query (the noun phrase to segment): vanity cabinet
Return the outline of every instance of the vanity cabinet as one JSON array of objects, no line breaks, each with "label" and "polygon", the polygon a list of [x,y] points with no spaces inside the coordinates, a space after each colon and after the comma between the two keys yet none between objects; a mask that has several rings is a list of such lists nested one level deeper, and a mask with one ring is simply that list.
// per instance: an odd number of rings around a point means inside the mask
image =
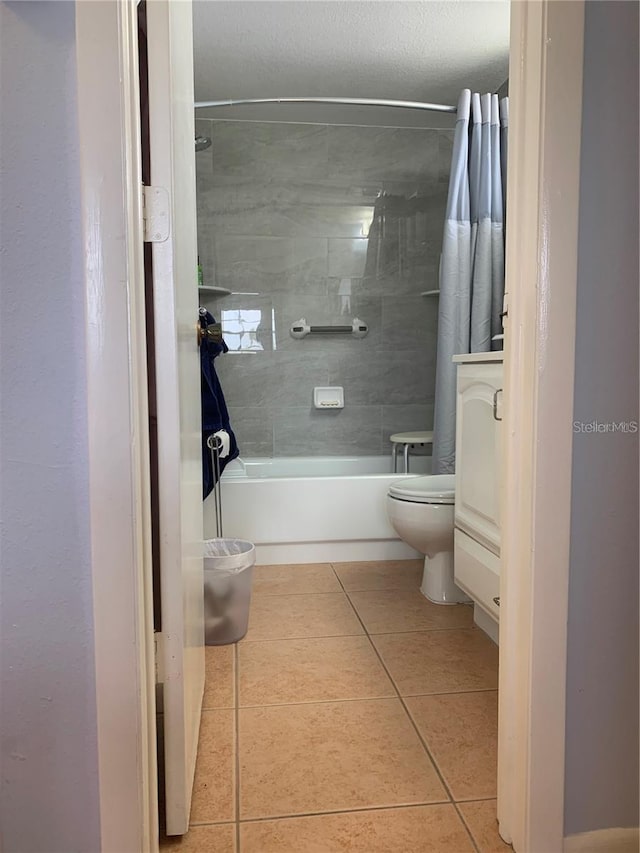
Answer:
[{"label": "vanity cabinet", "polygon": [[456,357],[457,363],[456,456],[454,559],[456,583],[490,616],[497,621],[499,617],[500,573],[500,549],[501,539],[500,516],[502,453],[501,449],[502,429],[503,377],[502,353],[487,353]]}]

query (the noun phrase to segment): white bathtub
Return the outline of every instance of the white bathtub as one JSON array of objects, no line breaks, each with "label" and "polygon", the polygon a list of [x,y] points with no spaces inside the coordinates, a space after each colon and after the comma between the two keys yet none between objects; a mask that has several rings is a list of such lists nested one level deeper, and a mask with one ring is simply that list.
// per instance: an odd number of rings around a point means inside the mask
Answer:
[{"label": "white bathtub", "polygon": [[[242,459],[230,464],[221,479],[224,535],[246,539],[256,544],[257,560],[260,564],[300,563],[414,558],[420,555],[397,537],[386,516],[386,496],[389,484],[405,475],[392,473],[390,457],[286,457],[275,459]],[[215,537],[215,520],[212,496],[205,503],[205,537]],[[430,457],[411,458],[412,473],[429,473]]]}]

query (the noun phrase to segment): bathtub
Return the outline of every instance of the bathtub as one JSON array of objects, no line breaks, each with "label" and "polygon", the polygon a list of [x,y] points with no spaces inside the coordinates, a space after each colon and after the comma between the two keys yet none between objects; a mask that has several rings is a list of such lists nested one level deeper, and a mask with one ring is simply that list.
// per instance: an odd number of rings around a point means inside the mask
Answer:
[{"label": "bathtub", "polygon": [[[390,455],[386,457],[319,457],[245,458],[234,461],[226,469],[221,482],[224,536],[248,539],[256,545],[257,561],[262,564],[325,562],[414,558],[421,556],[397,537],[386,516],[386,496],[389,484],[406,476],[392,472]],[[212,495],[204,503],[205,538],[215,537],[214,501]],[[430,472],[430,457],[413,456],[411,462],[412,474]]]}]

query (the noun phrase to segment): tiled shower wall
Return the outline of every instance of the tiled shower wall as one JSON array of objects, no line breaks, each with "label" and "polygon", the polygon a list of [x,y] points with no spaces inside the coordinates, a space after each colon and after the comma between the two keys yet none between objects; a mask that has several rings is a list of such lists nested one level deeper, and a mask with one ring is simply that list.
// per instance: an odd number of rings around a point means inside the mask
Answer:
[{"label": "tiled shower wall", "polygon": [[[212,137],[212,148],[197,154],[198,242],[205,284],[226,288],[233,294],[217,298],[201,293],[201,302],[221,321],[230,352],[217,360],[216,365],[243,456],[387,455],[390,433],[432,427],[436,353],[437,297],[420,295],[436,288],[451,155],[453,131],[274,123],[197,121],[197,132]],[[354,316],[367,323],[370,331],[364,340],[342,335],[291,338],[290,325],[304,316],[309,324],[348,324]],[[313,386],[343,385],[346,405],[341,411],[313,409]],[[384,222],[373,213],[384,209]]]}]

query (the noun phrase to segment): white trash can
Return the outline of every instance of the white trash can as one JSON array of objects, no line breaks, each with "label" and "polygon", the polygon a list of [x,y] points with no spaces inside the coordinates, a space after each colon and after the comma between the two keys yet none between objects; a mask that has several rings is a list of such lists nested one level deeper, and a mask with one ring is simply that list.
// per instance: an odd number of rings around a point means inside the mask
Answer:
[{"label": "white trash can", "polygon": [[204,595],[205,645],[219,645],[230,644],[242,639],[247,632],[251,597],[252,573],[255,560],[255,547],[251,542],[235,539],[220,538],[204,541]]}]

